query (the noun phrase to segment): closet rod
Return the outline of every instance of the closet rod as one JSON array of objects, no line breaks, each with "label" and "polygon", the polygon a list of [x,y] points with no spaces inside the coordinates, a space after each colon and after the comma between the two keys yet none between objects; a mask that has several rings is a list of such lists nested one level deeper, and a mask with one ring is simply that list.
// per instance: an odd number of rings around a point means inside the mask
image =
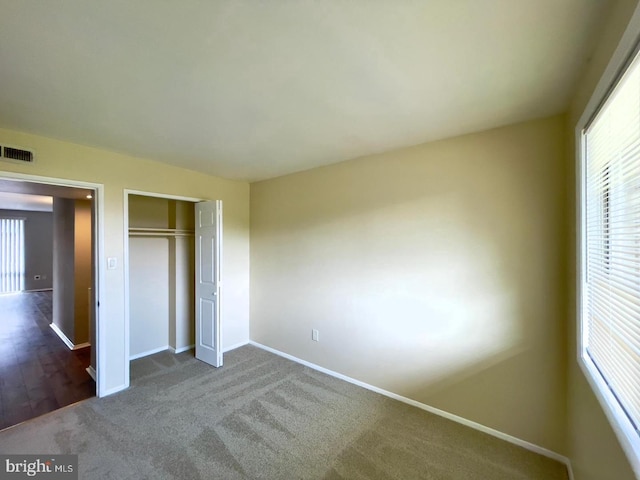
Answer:
[{"label": "closet rod", "polygon": [[193,237],[195,233],[174,233],[164,232],[166,233],[159,232],[155,233],[151,232],[129,232],[129,237]]},{"label": "closet rod", "polygon": [[194,230],[176,229],[150,228],[132,227],[129,230],[129,236],[154,236],[171,237],[194,236]]}]

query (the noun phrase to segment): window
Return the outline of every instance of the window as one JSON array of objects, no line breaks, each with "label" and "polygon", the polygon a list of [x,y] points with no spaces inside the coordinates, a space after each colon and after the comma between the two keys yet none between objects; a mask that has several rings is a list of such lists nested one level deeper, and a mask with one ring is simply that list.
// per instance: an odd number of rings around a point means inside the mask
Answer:
[{"label": "window", "polygon": [[24,219],[9,219],[5,218],[0,220],[0,293],[5,293],[18,292],[24,290],[25,261],[24,260]]},{"label": "window", "polygon": [[636,55],[605,101],[582,132],[581,179],[582,184],[581,307],[581,361],[587,375],[632,460],[637,465],[640,458],[640,56]]}]

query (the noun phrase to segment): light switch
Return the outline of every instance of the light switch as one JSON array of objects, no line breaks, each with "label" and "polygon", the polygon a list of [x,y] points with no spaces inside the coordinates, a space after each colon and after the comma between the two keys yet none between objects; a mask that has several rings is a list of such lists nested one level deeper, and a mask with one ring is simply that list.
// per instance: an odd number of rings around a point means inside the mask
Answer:
[{"label": "light switch", "polygon": [[115,257],[108,257],[107,260],[107,268],[111,270],[116,269],[117,267],[117,258]]}]

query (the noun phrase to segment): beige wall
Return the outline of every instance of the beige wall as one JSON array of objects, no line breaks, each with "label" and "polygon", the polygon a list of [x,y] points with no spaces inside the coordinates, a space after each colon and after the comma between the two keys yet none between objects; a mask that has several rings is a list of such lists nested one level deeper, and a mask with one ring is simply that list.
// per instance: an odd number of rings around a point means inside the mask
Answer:
[{"label": "beige wall", "polygon": [[195,248],[193,237],[178,237],[170,239],[170,265],[169,272],[170,278],[173,282],[174,295],[170,297],[170,321],[170,338],[169,345],[176,350],[180,351],[195,344],[195,282]]},{"label": "beige wall", "polygon": [[[559,116],[341,163],[251,185],[251,339],[260,343],[384,389],[400,394],[559,452],[565,451],[565,386],[564,363],[562,234],[564,192],[565,118]],[[311,342],[311,328],[320,330],[320,342]]]},{"label": "beige wall", "polygon": [[70,342],[77,346],[91,342],[90,331],[89,290],[92,286],[92,208],[90,200],[78,200],[63,198],[54,198],[53,205],[53,322],[64,334]]},{"label": "beige wall", "polygon": [[75,294],[74,271],[74,236],[75,204],[73,199],[53,198],[53,290],[52,321],[64,334],[75,345]]},{"label": "beige wall", "polygon": [[[568,447],[576,480],[632,480],[636,478],[601,407],[586,380],[576,361],[577,355],[575,285],[576,272],[575,268],[576,244],[575,200],[576,196],[575,183],[569,183],[567,189],[567,202],[569,206],[567,241],[568,283],[570,291],[567,297],[569,301],[567,309],[568,343]],[[575,151],[574,134],[577,122],[582,114],[634,11],[638,4],[637,0],[618,0],[615,5],[606,23],[595,53],[588,68],[577,86],[576,91],[567,120],[568,124],[568,164],[571,176],[575,179]]]},{"label": "beige wall", "polygon": [[90,311],[90,290],[92,286],[92,202],[88,200],[75,200],[74,245],[74,278],[75,318],[74,345],[91,342],[89,329]]},{"label": "beige wall", "polygon": [[117,257],[118,269],[108,271],[105,264],[100,264],[105,282],[101,287],[100,321],[105,327],[103,340],[108,361],[100,375],[105,375],[105,393],[122,388],[125,384],[124,272],[123,257],[125,236],[124,213],[124,189],[129,189],[206,199],[221,199],[224,203],[224,224],[222,334],[224,347],[247,341],[249,324],[249,187],[247,183],[231,181],[147,160],[0,128],[0,142],[17,145],[35,150],[37,159],[35,165],[23,165],[3,162],[0,166],[0,175],[4,171],[104,184],[104,252],[100,260],[104,262],[106,257]]},{"label": "beige wall", "polygon": [[130,356],[136,358],[168,347],[170,342],[170,300],[171,295],[169,273],[170,239],[163,237],[130,237],[129,243],[130,335]]},{"label": "beige wall", "polygon": [[[130,357],[138,357],[160,349],[166,349],[171,341],[170,334],[171,328],[170,313],[175,291],[169,268],[171,252],[170,239],[166,237],[145,237],[129,236],[129,293]],[[128,195],[129,227],[169,229],[169,199],[136,195]]]},{"label": "beige wall", "polygon": [[[21,218],[25,220],[24,226],[25,268],[25,290],[32,290],[51,289],[53,282],[53,212],[10,210],[0,209],[0,218]],[[37,275],[41,276],[39,280],[33,278]]]}]

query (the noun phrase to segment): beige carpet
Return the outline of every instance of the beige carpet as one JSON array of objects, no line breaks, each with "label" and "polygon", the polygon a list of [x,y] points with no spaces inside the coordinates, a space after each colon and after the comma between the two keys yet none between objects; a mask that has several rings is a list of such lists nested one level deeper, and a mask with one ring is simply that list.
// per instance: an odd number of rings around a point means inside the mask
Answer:
[{"label": "beige carpet", "polygon": [[245,346],[226,354],[224,368],[215,369],[194,359],[191,352],[177,355],[162,353],[132,362],[132,387],[127,391],[102,399],[94,398],[0,432],[0,453],[79,453],[80,479],[393,479],[564,480],[568,478],[564,465],[466,427],[326,375],[251,346]]}]

